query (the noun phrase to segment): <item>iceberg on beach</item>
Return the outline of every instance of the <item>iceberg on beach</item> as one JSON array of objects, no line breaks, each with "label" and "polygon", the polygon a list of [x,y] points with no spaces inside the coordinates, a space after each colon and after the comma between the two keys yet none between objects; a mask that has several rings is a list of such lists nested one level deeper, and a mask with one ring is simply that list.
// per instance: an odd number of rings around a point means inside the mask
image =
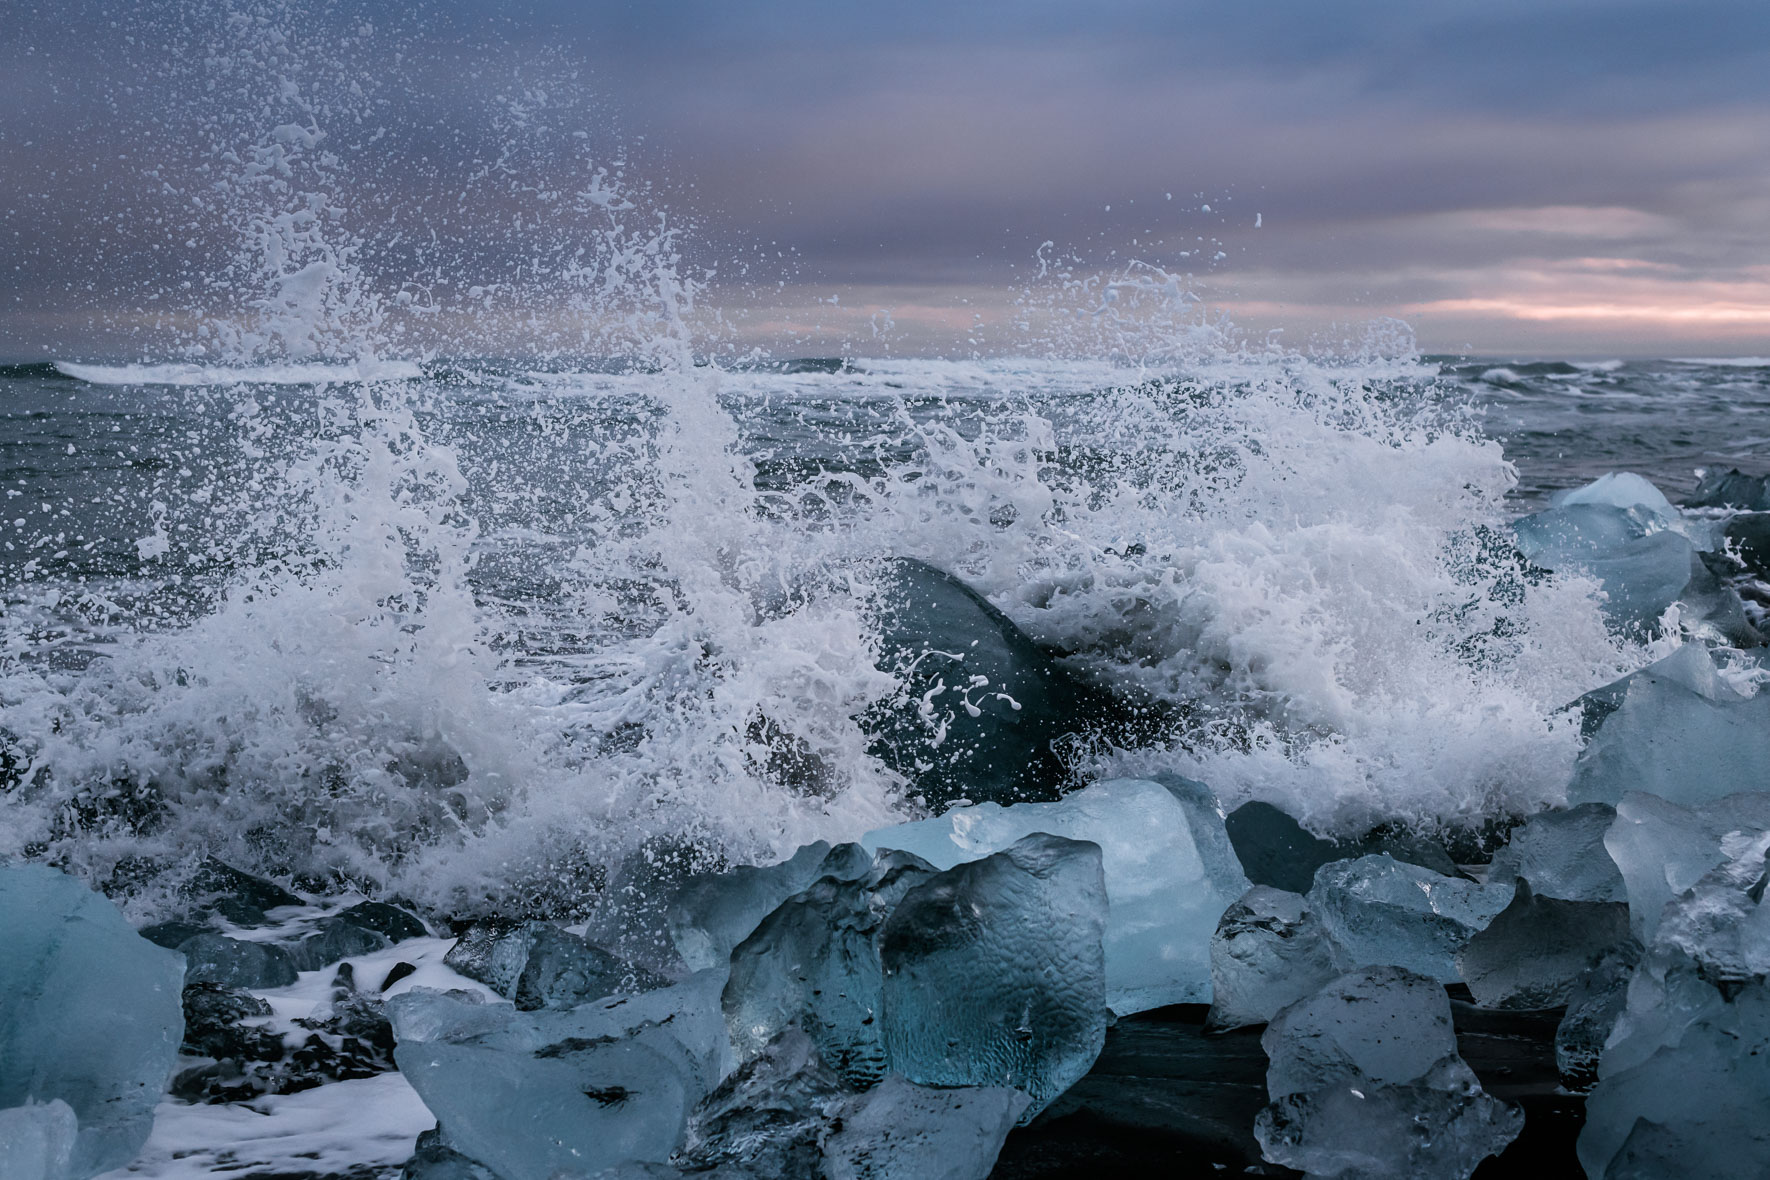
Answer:
[{"label": "iceberg on beach", "polygon": [[1629,791],[1647,792],[1679,804],[1697,804],[1737,792],[1764,790],[1770,761],[1770,692],[1746,693],[1723,677],[1710,652],[1699,644],[1686,644],[1665,658],[1580,699],[1588,741],[1577,762],[1568,795],[1571,803],[1600,802],[1615,804]]},{"label": "iceberg on beach", "polygon": [[984,859],[963,863],[910,888],[888,918],[879,939],[883,974],[883,1033],[889,1069],[922,1085],[1013,1087],[1032,1099],[1021,1120],[1030,1119],[1089,1070],[1103,1046],[1107,1022],[1103,936],[1108,916],[1100,848],[1093,844],[1037,832]]},{"label": "iceberg on beach", "polygon": [[1318,870],[1307,903],[1320,915],[1324,929],[1354,965],[1397,965],[1449,984],[1460,980],[1456,957],[1470,938],[1488,924],[1513,898],[1511,882],[1484,885],[1467,879],[1450,877],[1379,854],[1331,863]]},{"label": "iceberg on beach", "polygon": [[1211,941],[1212,1004],[1208,1021],[1212,1028],[1222,1030],[1267,1023],[1281,1009],[1309,995],[1347,969],[1344,952],[1331,939],[1304,896],[1257,884],[1226,910]]},{"label": "iceberg on beach", "polygon": [[503,1004],[485,1004],[465,995],[413,989],[387,1002],[398,1044],[394,1055],[401,1071],[439,1121],[441,1144],[491,1169],[503,1180],[551,1180],[557,1173],[588,1174],[629,1161],[665,1163],[680,1143],[689,1113],[720,1078],[729,1054],[717,1000],[723,972],[704,972],[674,987],[589,1003],[567,1011],[525,1013]]},{"label": "iceberg on beach", "polygon": [[1464,1180],[1485,1157],[1502,1151],[1523,1129],[1522,1111],[1487,1094],[1458,1053],[1448,997],[1436,981],[1399,967],[1379,965],[1344,975],[1278,1013],[1261,1038],[1269,1059],[1267,1086],[1271,1102],[1257,1117],[1255,1133],[1267,1160],[1317,1176],[1393,1177],[1397,1180]]},{"label": "iceberg on beach", "polygon": [[824,876],[836,873],[856,877],[864,873],[867,854],[854,845],[843,845],[833,852],[828,842],[819,841],[799,848],[790,859],[772,866],[739,866],[726,873],[692,875],[680,888],[668,911],[669,932],[679,954],[692,971],[725,966],[733,950],[782,902]]},{"label": "iceberg on beach", "polygon": [[154,1114],[175,1063],[184,1028],[180,998],[185,968],[181,957],[140,937],[111,902],[69,876],[42,865],[0,868],[0,1042],[0,1108],[29,1107],[38,1113],[14,1115],[6,1125],[18,1137],[42,1136],[51,1149],[62,1139],[68,1120],[50,1109],[59,1101],[78,1123],[66,1174],[69,1180],[80,1180],[131,1162],[152,1130]]},{"label": "iceberg on beach", "polygon": [[1003,806],[988,803],[953,809],[938,818],[867,832],[862,847],[903,849],[943,869],[1005,849],[1026,835],[1041,832],[1099,845],[1109,907],[1105,937],[1107,1004],[1118,1016],[1173,1003],[1211,1000],[1211,938],[1224,911],[1249,888],[1212,795],[1204,786],[1175,776],[1163,782],[1128,778],[1096,783],[1057,802]]}]

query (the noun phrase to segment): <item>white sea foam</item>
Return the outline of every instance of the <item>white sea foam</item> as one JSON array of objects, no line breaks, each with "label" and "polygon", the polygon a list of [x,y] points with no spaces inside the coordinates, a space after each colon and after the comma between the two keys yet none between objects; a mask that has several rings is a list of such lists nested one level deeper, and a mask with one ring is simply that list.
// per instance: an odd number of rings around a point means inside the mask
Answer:
[{"label": "white sea foam", "polygon": [[382,361],[370,359],[348,363],[290,363],[253,366],[207,365],[188,363],[103,365],[57,361],[55,367],[66,375],[95,385],[158,385],[203,387],[245,384],[270,385],[308,385],[407,380],[419,377],[423,372],[418,364],[406,361]]}]

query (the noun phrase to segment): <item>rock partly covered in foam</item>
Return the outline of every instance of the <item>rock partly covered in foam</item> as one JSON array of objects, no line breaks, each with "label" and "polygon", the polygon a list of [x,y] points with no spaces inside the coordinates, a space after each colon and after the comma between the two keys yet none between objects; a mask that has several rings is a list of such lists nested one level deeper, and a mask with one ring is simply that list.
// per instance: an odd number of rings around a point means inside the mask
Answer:
[{"label": "rock partly covered in foam", "polygon": [[1631,791],[1647,792],[1681,804],[1696,804],[1738,792],[1764,789],[1766,767],[1770,767],[1770,692],[1746,693],[1723,678],[1710,653],[1700,645],[1687,644],[1671,655],[1581,699],[1589,740],[1579,758],[1569,790],[1570,801],[1616,803]]},{"label": "rock partly covered in foam", "polygon": [[1360,965],[1390,964],[1405,967],[1449,984],[1461,979],[1455,958],[1470,938],[1484,928],[1513,899],[1511,882],[1485,885],[1397,861],[1384,854],[1331,863],[1318,870],[1307,902],[1320,916],[1327,933],[1342,949],[1350,962]]},{"label": "rock partly covered in foam", "polygon": [[881,668],[903,679],[905,698],[871,717],[877,755],[908,779],[930,808],[962,800],[1006,803],[1055,799],[1067,773],[1053,745],[1058,738],[1094,728],[1115,709],[1109,698],[1062,667],[984,597],[952,575],[913,559],[892,559],[874,567]]},{"label": "rock partly covered in foam", "polygon": [[1504,1149],[1523,1127],[1523,1113],[1487,1094],[1458,1054],[1448,999],[1437,982],[1397,966],[1365,968],[1340,977],[1279,1013],[1261,1038],[1270,1061],[1266,1080],[1271,1103],[1258,1116],[1255,1132],[1267,1160],[1318,1175],[1459,1180],[1470,1175],[1481,1160]]},{"label": "rock partly covered in foam", "polygon": [[295,983],[298,972],[294,958],[282,947],[271,943],[247,941],[213,933],[204,933],[185,941],[177,947],[186,960],[186,979],[191,982],[211,983],[226,987],[250,989],[275,989]]},{"label": "rock partly covered in foam", "polygon": [[1209,1016],[1210,1026],[1221,1030],[1266,1023],[1283,1008],[1311,994],[1348,968],[1344,953],[1329,935],[1304,896],[1257,884],[1224,912],[1211,941],[1212,1004]]},{"label": "rock partly covered in foam", "polygon": [[1103,938],[1108,906],[1098,845],[1040,833],[1027,836],[1000,853],[956,866],[910,889],[889,916],[881,935],[884,1039],[889,1068],[923,1085],[1013,1087],[1033,1100],[1022,1118],[1030,1118],[1087,1072],[1104,1044],[1106,1021]]},{"label": "rock partly covered in foam", "polygon": [[1108,1006],[1121,1015],[1173,1003],[1211,1000],[1210,940],[1224,910],[1249,887],[1212,796],[1204,786],[1175,776],[1160,782],[1132,778],[1096,783],[1055,803],[955,808],[938,818],[870,832],[862,839],[865,848],[902,848],[943,869],[1004,849],[1030,833],[1041,832],[1094,843],[1100,847],[1109,907],[1105,947]]},{"label": "rock partly covered in foam", "polygon": [[[63,1101],[79,1123],[67,1172],[75,1180],[130,1163],[150,1133],[156,1106],[172,1071],[184,1030],[180,999],[184,970],[180,957],[139,937],[113,904],[72,878],[44,866],[0,867],[0,1042],[0,1109]],[[18,1134],[59,1133],[66,1123],[58,1114],[17,1116],[38,1129]]]}]

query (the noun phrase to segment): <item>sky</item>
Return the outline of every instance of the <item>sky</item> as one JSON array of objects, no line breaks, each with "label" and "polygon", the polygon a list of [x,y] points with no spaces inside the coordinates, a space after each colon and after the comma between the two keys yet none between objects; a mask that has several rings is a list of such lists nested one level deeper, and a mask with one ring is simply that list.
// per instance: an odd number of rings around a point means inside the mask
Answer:
[{"label": "sky", "polygon": [[[238,276],[238,209],[211,197],[243,143],[260,142],[279,116],[272,81],[318,96],[334,160],[322,186],[387,297],[427,267],[431,287],[468,290],[470,273],[512,273],[571,229],[536,201],[587,173],[550,155],[583,144],[646,210],[667,209],[684,255],[710,279],[701,302],[734,341],[797,354],[1014,350],[1016,320],[1053,258],[1075,259],[1075,274],[1146,263],[1179,277],[1213,315],[1297,345],[1356,337],[1370,321],[1405,319],[1425,352],[1515,356],[1770,355],[1770,5],[1760,0],[1540,0],[1200,3],[1194,0],[778,2],[299,3],[11,3],[0,7],[0,276],[0,355],[19,359],[118,349],[144,352]],[[500,323],[552,314],[537,285],[499,307]],[[432,323],[461,323],[474,307],[451,294]],[[447,270],[420,239],[454,241]],[[492,185],[482,164],[506,155],[516,162]]]}]

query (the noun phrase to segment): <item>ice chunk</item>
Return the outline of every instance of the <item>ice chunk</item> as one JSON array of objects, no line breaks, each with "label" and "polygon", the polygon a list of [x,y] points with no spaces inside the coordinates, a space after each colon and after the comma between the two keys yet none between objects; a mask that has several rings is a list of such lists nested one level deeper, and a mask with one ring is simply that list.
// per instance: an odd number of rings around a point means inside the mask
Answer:
[{"label": "ice chunk", "polygon": [[1484,1093],[1474,1075],[1458,1055],[1447,996],[1434,980],[1391,965],[1353,971],[1279,1013],[1261,1038],[1270,1060],[1267,1077],[1270,1103],[1257,1117],[1255,1133],[1267,1160],[1320,1176],[1347,1175],[1406,1178],[1466,1178],[1482,1159],[1503,1149],[1522,1130],[1522,1112]]},{"label": "ice chunk", "polygon": [[1055,803],[958,807],[938,818],[870,832],[861,841],[868,848],[902,848],[943,869],[1004,849],[1030,833],[1041,832],[1091,842],[1100,846],[1110,909],[1106,934],[1107,1005],[1121,1015],[1172,1003],[1209,1001],[1211,994],[1210,939],[1224,910],[1249,887],[1212,796],[1203,785],[1176,778],[1164,783],[1130,778],[1096,783]]},{"label": "ice chunk", "polygon": [[666,985],[667,981],[640,967],[630,965],[583,939],[549,923],[537,921],[518,922],[489,921],[473,925],[446,954],[444,963],[461,974],[479,981],[512,1000],[521,1011],[569,1007],[623,991],[642,990]]},{"label": "ice chunk", "polygon": [[1460,981],[1455,957],[1470,937],[1489,923],[1512,900],[1511,882],[1484,885],[1399,862],[1385,854],[1332,863],[1319,869],[1307,902],[1320,914],[1323,927],[1352,963],[1363,965],[1390,964],[1409,968],[1447,983]]},{"label": "ice chunk", "polygon": [[589,1174],[625,1161],[665,1162],[680,1142],[689,1110],[702,1098],[720,1073],[725,1038],[716,1000],[723,972],[706,972],[672,988],[588,1003],[570,1011],[524,1013],[503,1005],[475,1004],[459,995],[412,990],[387,1003],[399,1042],[395,1055],[401,1071],[439,1120],[447,1146],[494,1170],[502,1180],[550,1180],[556,1173]]},{"label": "ice chunk", "polygon": [[1664,611],[1679,599],[1690,582],[1697,551],[1688,539],[1640,508],[1621,508],[1599,503],[1578,503],[1552,508],[1513,522],[1521,553],[1534,564],[1556,572],[1581,573],[1598,578],[1606,595],[1602,609],[1609,624],[1625,632],[1640,635],[1653,634]]},{"label": "ice chunk", "polygon": [[823,1062],[813,1041],[800,1029],[789,1026],[703,1099],[690,1116],[678,1162],[697,1171],[728,1165],[780,1180],[822,1180],[821,1143],[831,1119],[852,1092]]},{"label": "ice chunk", "polygon": [[871,718],[877,755],[909,780],[931,809],[962,799],[1005,803],[1054,798],[1067,773],[1053,749],[1054,738],[1086,729],[1110,707],[1106,699],[1059,665],[985,598],[953,576],[916,560],[894,559],[878,566],[877,607],[882,669],[903,678],[906,699],[876,711]]},{"label": "ice chunk", "polygon": [[1728,858],[1721,842],[1731,833],[1746,835],[1770,831],[1770,794],[1746,792],[1687,807],[1650,794],[1630,793],[1617,805],[1617,815],[1605,838],[1605,845],[1622,874],[1627,892],[1632,926],[1644,943],[1654,940],[1665,906]]},{"label": "ice chunk", "polygon": [[[1586,1100],[1586,1124],[1577,1144],[1580,1161],[1588,1176],[1672,1175],[1694,1177],[1762,1176],[1770,1173],[1770,1069],[1770,995],[1760,981],[1743,987],[1729,1003],[1717,1003],[1679,1031],[1676,1042],[1659,1046],[1647,1059],[1618,1070],[1607,1057],[1600,1080]],[[1643,1170],[1666,1160],[1677,1161],[1672,1171],[1659,1173]]]},{"label": "ice chunk", "polygon": [[43,866],[0,867],[0,1046],[0,1108],[62,1100],[79,1120],[69,1175],[77,1180],[129,1163],[151,1132],[154,1111],[172,1071],[184,1028],[180,1001],[184,966],[178,955],[142,939],[109,901],[70,877]]},{"label": "ice chunk", "polygon": [[827,876],[780,905],[732,954],[731,974],[722,1001],[734,1049],[740,1059],[752,1058],[790,1027],[799,1026],[812,1038],[828,1065],[851,1084],[862,1087],[877,1082],[887,1068],[881,1022],[883,978],[878,944],[887,916],[910,889],[935,875],[934,867],[908,852],[878,852],[865,876],[853,881]]},{"label": "ice chunk", "polygon": [[1566,997],[1567,1008],[1555,1034],[1556,1062],[1565,1086],[1576,1092],[1588,1091],[1596,1080],[1602,1051],[1626,1004],[1629,981],[1641,956],[1641,946],[1632,939],[1613,947],[1577,979]]},{"label": "ice chunk", "polygon": [[727,965],[733,949],[752,933],[763,919],[789,897],[801,891],[823,876],[834,875],[851,881],[871,869],[870,856],[850,843],[833,850],[825,841],[803,846],[787,861],[767,867],[741,866],[726,873],[696,875],[686,880],[669,909],[669,931],[682,960],[694,971]]},{"label": "ice chunk", "polygon": [[1209,1026],[1222,1030],[1268,1022],[1280,1009],[1311,994],[1348,968],[1337,945],[1328,937],[1318,917],[1300,895],[1257,884],[1226,910],[1211,941],[1213,995]]},{"label": "ice chunk", "polygon": [[1770,761],[1770,691],[1748,696],[1723,679],[1706,649],[1689,643],[1664,659],[1582,699],[1591,736],[1578,761],[1569,791],[1570,802],[1618,802],[1629,791],[1648,792],[1677,803],[1694,804],[1737,792],[1763,790]]},{"label": "ice chunk", "polygon": [[1029,1103],[1026,1095],[1017,1089],[997,1087],[934,1088],[916,1085],[893,1073],[872,1091],[852,1099],[840,1113],[839,1127],[824,1141],[825,1167],[829,1180],[897,1180],[914,1176],[918,1180],[985,1180],[993,1168],[1005,1140]]},{"label": "ice chunk", "polygon": [[1515,877],[1525,879],[1537,897],[1589,902],[1626,901],[1626,892],[1621,874],[1603,842],[1614,819],[1615,808],[1603,803],[1589,803],[1570,809],[1538,813],[1512,832],[1508,843],[1494,855],[1487,875],[1488,881],[1502,881]]},{"label": "ice chunk", "polygon": [[1478,1005],[1489,1008],[1534,1009],[1564,1005],[1577,979],[1609,949],[1631,940],[1627,905],[1619,902],[1585,902],[1535,896],[1527,881],[1519,880],[1512,902],[1482,930],[1472,935],[1457,957],[1460,970]]},{"label": "ice chunk", "polygon": [[417,1137],[412,1157],[403,1165],[399,1180],[499,1180],[490,1170],[449,1147],[439,1127],[422,1133]]},{"label": "ice chunk", "polygon": [[1594,504],[1635,511],[1639,516],[1668,525],[1676,524],[1682,515],[1658,488],[1642,476],[1628,472],[1611,472],[1582,487],[1565,492],[1553,499],[1556,506]]},{"label": "ice chunk", "polygon": [[1033,1100],[1022,1118],[1030,1118],[1088,1071],[1104,1043],[1106,1020],[1103,940],[1108,908],[1099,846],[1037,832],[982,860],[961,864],[907,891],[882,931],[884,1041],[890,1068],[918,1084],[948,1086],[1012,1086]]},{"label": "ice chunk", "polygon": [[249,942],[213,933],[204,933],[186,941],[177,948],[186,958],[186,979],[191,982],[206,982],[234,988],[265,989],[284,987],[297,981],[297,969],[294,959],[284,948],[270,943]]},{"label": "ice chunk", "polygon": [[1737,469],[1730,469],[1724,473],[1710,472],[1704,475],[1687,505],[1699,507],[1722,507],[1760,511],[1770,510],[1770,477],[1745,475]]},{"label": "ice chunk", "polygon": [[77,1131],[77,1121],[73,1111],[65,1102],[55,1099],[43,1104],[30,1104],[0,1111],[0,1180],[65,1180],[69,1177]]}]

